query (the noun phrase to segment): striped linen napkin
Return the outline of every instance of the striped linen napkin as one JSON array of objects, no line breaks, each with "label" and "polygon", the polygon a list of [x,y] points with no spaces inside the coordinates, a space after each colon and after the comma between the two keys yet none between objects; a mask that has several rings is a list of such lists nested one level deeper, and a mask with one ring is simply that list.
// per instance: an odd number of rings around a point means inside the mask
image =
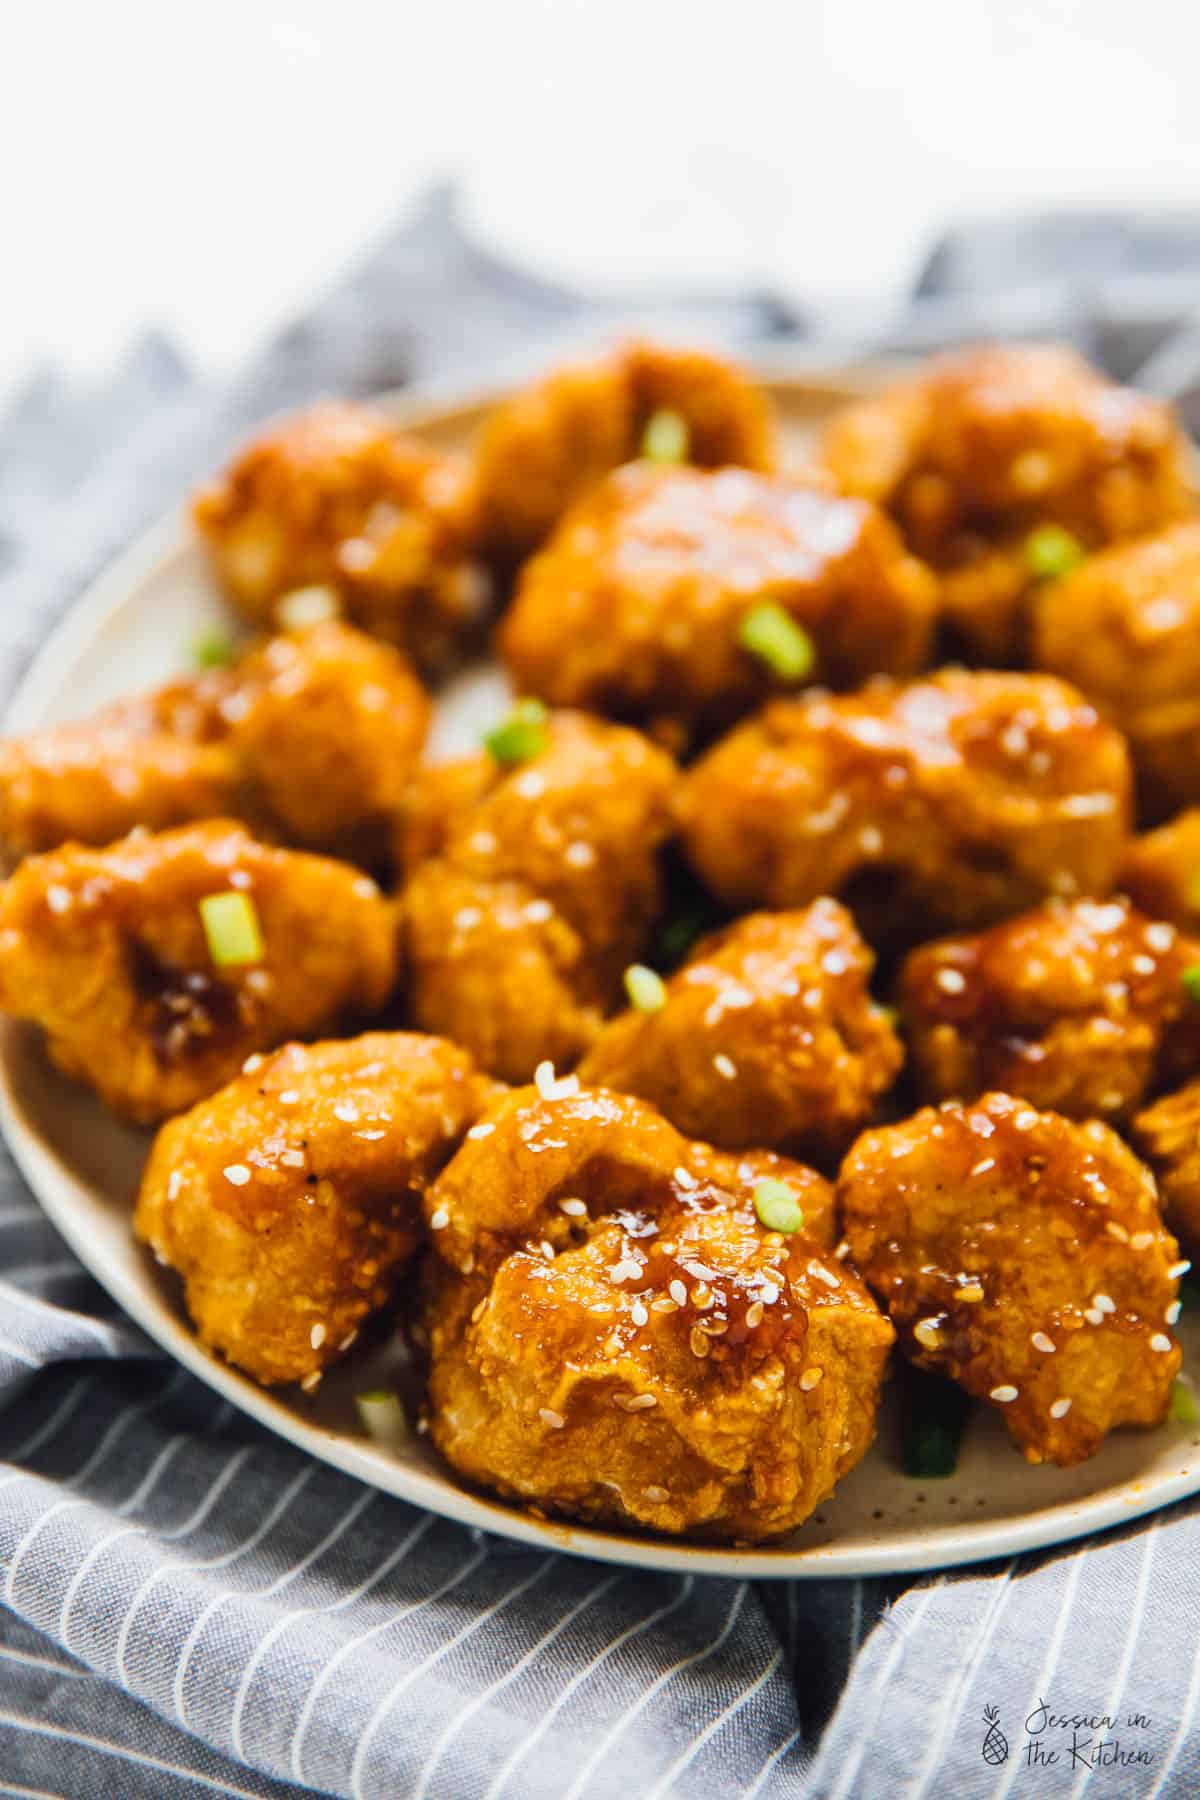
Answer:
[{"label": "striped linen napkin", "polygon": [[[1191,1579],[1200,1538],[1191,1506],[1090,1546],[943,1579],[767,1584],[638,1573],[530,1551],[453,1525],[362,1487],[263,1432],[148,1345],[78,1267],[0,1151],[0,1793],[86,1800],[333,1794],[375,1800],[578,1800],[744,1796],[1194,1794],[1200,1791],[1200,1672]],[[87,395],[40,377],[0,421],[0,695],[6,698],[33,650],[90,574],[265,412],[324,391],[365,392],[566,333],[591,314],[582,300],[497,267],[462,239],[445,194],[436,194],[223,396],[198,390],[167,346],[147,338],[106,388]],[[760,339],[795,322],[769,301],[688,305],[719,335]],[[1095,327],[1057,291],[1029,328]],[[940,334],[979,329],[970,305],[940,313]],[[1142,310],[1136,328],[1155,347],[1170,320],[1151,330]]]}]

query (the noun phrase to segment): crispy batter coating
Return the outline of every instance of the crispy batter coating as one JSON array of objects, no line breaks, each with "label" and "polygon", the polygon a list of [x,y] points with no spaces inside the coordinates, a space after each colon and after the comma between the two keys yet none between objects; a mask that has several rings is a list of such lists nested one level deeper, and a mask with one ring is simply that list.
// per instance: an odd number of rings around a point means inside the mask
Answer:
[{"label": "crispy batter coating", "polygon": [[1167,1222],[1191,1250],[1200,1250],[1200,1080],[1192,1080],[1137,1115],[1131,1132],[1135,1146],[1155,1171]]},{"label": "crispy batter coating", "polygon": [[277,605],[295,591],[316,587],[333,591],[352,623],[405,649],[426,669],[441,669],[473,632],[486,610],[490,584],[474,552],[477,525],[472,480],[467,464],[401,435],[386,417],[359,404],[327,403],[271,425],[240,451],[226,470],[194,497],[193,516],[222,584],[245,617],[264,628],[277,622]]},{"label": "crispy batter coating", "polygon": [[670,803],[677,771],[669,758],[636,732],[576,714],[560,713],[547,720],[545,750],[517,768],[502,769],[486,754],[431,770],[410,803],[401,861],[414,871],[404,892],[402,909],[412,1017],[424,1029],[442,1033],[469,1047],[481,1066],[509,1081],[527,1080],[543,1060],[569,1066],[590,1043],[619,995],[622,970],[640,954],[660,904],[657,852],[671,828]]},{"label": "crispy batter coating", "polygon": [[308,1389],[350,1348],[364,1319],[386,1302],[423,1235],[419,1198],[477,1115],[490,1088],[465,1053],[442,1040],[401,1033],[374,1033],[349,1041],[287,1046],[266,1058],[252,1056],[243,1074],[159,1131],[144,1174],[135,1217],[136,1235],[183,1278],[187,1306],[203,1342],[266,1384],[300,1381]]},{"label": "crispy batter coating", "polygon": [[634,341],[591,361],[562,367],[523,389],[493,411],[483,429],[478,449],[477,476],[484,537],[496,553],[516,561],[537,547],[569,507],[609,471],[639,456],[645,426],[655,413],[668,410],[681,416],[687,431],[687,460],[702,468],[738,465],[753,469],[770,469],[774,460],[774,429],[766,396],[739,367],[711,353]]},{"label": "crispy batter coating", "polygon": [[1124,1119],[1153,1087],[1200,1066],[1200,1008],[1187,991],[1183,972],[1200,963],[1200,944],[1119,900],[1056,902],[972,937],[949,938],[913,951],[901,972],[900,1001],[914,1073],[922,1099],[971,1098],[989,1089],[1003,1090],[1074,1118]]},{"label": "crispy batter coating", "polygon": [[542,552],[527,564],[501,631],[500,647],[518,688],[562,705],[581,706],[646,724],[668,739],[683,742],[729,722],[787,683],[739,642],[740,624],[764,601],[780,606],[807,633],[816,651],[812,678],[835,687],[853,686],[873,672],[912,675],[929,659],[937,590],[930,572],[906,551],[891,522],[872,503],[840,496],[818,484],[731,468],[713,472],[640,463],[616,470],[568,512]]},{"label": "crispy batter coating", "polygon": [[961,643],[986,662],[1011,662],[1023,652],[1028,600],[1035,582],[1025,555],[1029,532],[1049,522],[1068,529],[1086,548],[1097,548],[1153,530],[1190,511],[1191,459],[1183,433],[1166,403],[1115,385],[1064,345],[975,346],[933,359],[912,382],[849,408],[830,424],[821,459],[845,491],[872,499],[893,513],[912,548],[944,574],[943,605]]},{"label": "crispy batter coating", "polygon": [[466,1477],[546,1511],[706,1537],[751,1540],[778,1535],[801,1523],[869,1447],[892,1332],[857,1279],[807,1235],[768,1233],[754,1214],[753,1187],[770,1168],[785,1176],[803,1202],[824,1208],[828,1187],[813,1172],[762,1153],[740,1159],[689,1143],[644,1103],[586,1089],[551,1100],[521,1089],[490,1107],[424,1200],[440,1263],[430,1278],[431,1430],[439,1450]]},{"label": "crispy batter coating", "polygon": [[1161,1224],[1153,1177],[1109,1128],[1097,1121],[1078,1125],[1007,1095],[989,1094],[971,1106],[949,1104],[861,1137],[844,1164],[837,1191],[851,1258],[888,1309],[904,1353],[919,1366],[948,1375],[972,1395],[995,1405],[1028,1461],[1073,1464],[1094,1454],[1109,1431],[1120,1424],[1157,1425],[1164,1416],[1182,1355],[1169,1330],[1176,1314],[1176,1243]]},{"label": "crispy batter coating", "polygon": [[692,862],[713,891],[731,907],[803,905],[823,893],[842,897],[872,941],[915,940],[938,929],[979,927],[1029,906],[1050,893],[1104,895],[1113,883],[1128,827],[1130,775],[1125,743],[1073,689],[1048,677],[946,671],[905,687],[878,680],[854,696],[776,701],[729,735],[692,769],[681,786],[681,829]]},{"label": "crispy batter coating", "polygon": [[1163,826],[1130,840],[1120,873],[1120,885],[1144,911],[1155,917],[1172,921],[1181,930],[1200,937],[1200,807],[1185,811]]},{"label": "crispy batter coating", "polygon": [[[130,837],[104,851],[73,845],[27,860],[0,889],[0,1010],[42,1025],[51,1055],[66,1073],[91,1083],[117,1114],[136,1123],[153,1123],[196,1102],[234,1075],[245,1057],[293,1035],[313,1035],[346,1014],[368,1014],[383,1005],[397,977],[394,912],[370,879],[332,860],[262,846],[235,822],[215,821],[156,836]],[[199,904],[208,895],[242,893],[251,901],[264,948],[261,960],[218,968],[210,952]]]},{"label": "crispy batter coating", "polygon": [[1156,819],[1200,799],[1200,521],[1187,521],[1152,537],[1093,556],[1068,576],[1047,584],[1036,603],[1033,620],[1032,653],[1036,664],[1073,682],[1125,733],[1133,753],[1143,811]]},{"label": "crispy batter coating", "polygon": [[0,741],[0,849],[9,861],[71,841],[106,845],[139,826],[157,830],[217,816],[241,816],[263,835],[373,864],[387,860],[403,796],[426,735],[430,701],[401,653],[339,623],[327,623],[260,643],[230,665],[111,707],[91,719]]},{"label": "crispy batter coating", "polygon": [[871,1001],[868,984],[874,960],[844,908],[824,898],[802,912],[753,914],[702,941],[666,985],[665,1003],[656,1011],[627,1010],[607,1024],[578,1069],[583,1082],[648,1099],[681,1130],[732,1150],[759,1143],[817,1156],[839,1153],[871,1116],[875,1100],[891,1085],[904,1057],[886,1010]]}]

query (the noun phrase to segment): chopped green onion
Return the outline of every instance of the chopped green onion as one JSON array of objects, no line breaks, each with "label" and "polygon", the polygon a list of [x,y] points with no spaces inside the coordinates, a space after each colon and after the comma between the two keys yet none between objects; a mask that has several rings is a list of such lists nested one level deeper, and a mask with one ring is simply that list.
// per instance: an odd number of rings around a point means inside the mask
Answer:
[{"label": "chopped green onion", "polygon": [[801,680],[812,672],[816,659],[814,645],[807,632],[776,602],[762,602],[743,615],[738,628],[738,643],[758,657],[784,680]]},{"label": "chopped green onion", "polygon": [[1173,1420],[1185,1424],[1194,1425],[1200,1422],[1200,1410],[1195,1393],[1187,1383],[1177,1379],[1172,1384],[1170,1396],[1170,1415]]},{"label": "chopped green onion", "polygon": [[195,665],[202,669],[216,668],[228,665],[234,657],[234,640],[229,632],[213,627],[202,632],[195,640],[192,653]]},{"label": "chopped green onion", "polygon": [[706,919],[698,911],[682,913],[667,921],[657,933],[656,945],[660,961],[672,965],[680,961],[696,942],[706,929]]},{"label": "chopped green onion", "polygon": [[364,1428],[373,1439],[389,1448],[401,1448],[409,1439],[408,1421],[398,1394],[391,1390],[381,1389],[361,1393],[354,1398]]},{"label": "chopped green onion", "polygon": [[546,721],[548,712],[541,702],[535,699],[523,699],[516,704],[508,718],[484,737],[484,746],[495,761],[502,766],[513,766],[527,761],[542,753],[547,745]]},{"label": "chopped green onion", "polygon": [[1188,966],[1183,972],[1182,981],[1190,999],[1200,1005],[1200,964]]},{"label": "chopped green onion", "polygon": [[903,1447],[904,1474],[913,1479],[943,1479],[955,1474],[968,1412],[966,1394],[947,1382],[926,1376],[912,1394]]},{"label": "chopped green onion", "polygon": [[644,429],[641,448],[643,458],[659,463],[678,464],[686,462],[690,446],[690,434],[687,420],[678,412],[671,409],[662,409],[652,414]]},{"label": "chopped green onion", "polygon": [[232,891],[206,896],[199,901],[199,909],[212,961],[218,968],[230,967],[260,962],[264,955],[264,946],[258,917],[253,900],[245,893]]},{"label": "chopped green onion", "polygon": [[784,1234],[794,1233],[802,1227],[804,1216],[791,1187],[780,1179],[767,1178],[757,1184],[754,1190],[754,1204],[757,1217],[766,1229]]},{"label": "chopped green onion", "polygon": [[648,966],[635,963],[626,968],[624,975],[624,985],[631,1005],[640,1012],[648,1013],[660,1010],[665,1004],[667,996],[665,985],[658,973]]},{"label": "chopped green onion", "polygon": [[1030,575],[1037,579],[1054,579],[1067,573],[1086,559],[1085,549],[1073,535],[1060,526],[1049,524],[1034,529],[1026,539],[1024,549],[1026,566]]}]

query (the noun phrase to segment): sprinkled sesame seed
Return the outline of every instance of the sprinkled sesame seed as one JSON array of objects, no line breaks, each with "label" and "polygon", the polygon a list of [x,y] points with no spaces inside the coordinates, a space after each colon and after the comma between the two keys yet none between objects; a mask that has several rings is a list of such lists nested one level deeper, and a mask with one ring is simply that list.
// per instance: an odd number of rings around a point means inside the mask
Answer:
[{"label": "sprinkled sesame seed", "polygon": [[760,1286],[759,1295],[763,1304],[768,1306],[773,1304],[778,1300],[781,1289],[775,1284],[765,1280]]},{"label": "sprinkled sesame seed", "polygon": [[555,1430],[564,1428],[565,1422],[564,1416],[551,1408],[539,1408],[539,1417],[546,1426]]},{"label": "sprinkled sesame seed", "polygon": [[302,1150],[289,1148],[280,1153],[280,1161],[281,1165],[290,1167],[301,1168],[305,1166],[306,1159]]},{"label": "sprinkled sesame seed", "polygon": [[660,1296],[651,1302],[650,1310],[657,1313],[668,1313],[678,1310],[677,1301],[667,1296]]},{"label": "sprinkled sesame seed", "polygon": [[803,1391],[812,1391],[823,1380],[823,1370],[818,1367],[810,1367],[804,1371],[800,1378],[799,1385]]},{"label": "sprinkled sesame seed", "polygon": [[1016,1115],[1013,1122],[1016,1129],[1023,1131],[1030,1130],[1038,1124],[1038,1116],[1036,1112],[1026,1110]]},{"label": "sprinkled sesame seed", "polygon": [[698,1358],[702,1359],[707,1357],[711,1351],[708,1336],[697,1325],[692,1328],[689,1338],[689,1342],[692,1353]]},{"label": "sprinkled sesame seed", "polygon": [[496,1126],[490,1122],[481,1122],[471,1127],[466,1134],[469,1139],[478,1140],[485,1138],[493,1133]]},{"label": "sprinkled sesame seed", "polygon": [[313,1371],[300,1382],[301,1390],[307,1393],[312,1393],[319,1387],[322,1377],[321,1371]]},{"label": "sprinkled sesame seed", "polygon": [[608,1273],[612,1282],[618,1284],[629,1280],[638,1278],[642,1273],[642,1264],[638,1260],[631,1257],[623,1257],[609,1267]]},{"label": "sprinkled sesame seed", "polygon": [[591,845],[583,841],[577,841],[570,844],[565,851],[565,859],[568,864],[577,868],[586,868],[592,866],[595,861],[595,851]]},{"label": "sprinkled sesame seed", "polygon": [[877,855],[883,848],[883,837],[879,828],[873,825],[866,825],[860,831],[858,837],[859,848],[867,855]]},{"label": "sprinkled sesame seed", "polygon": [[728,1055],[724,1053],[717,1053],[712,1060],[714,1069],[724,1078],[728,1080],[734,1079],[737,1073],[736,1066]]},{"label": "sprinkled sesame seed", "polygon": [[51,911],[60,914],[69,910],[72,904],[72,894],[68,888],[59,884],[52,884],[47,890],[47,903]]},{"label": "sprinkled sesame seed", "polygon": [[1174,941],[1175,934],[1174,929],[1171,925],[1164,923],[1153,923],[1145,929],[1144,937],[1147,944],[1152,950],[1162,953],[1170,950]]},{"label": "sprinkled sesame seed", "polygon": [[559,1201],[559,1208],[567,1217],[587,1217],[587,1209],[586,1204],[582,1199],[575,1197],[569,1197]]},{"label": "sprinkled sesame seed", "polygon": [[940,1342],[939,1327],[933,1319],[922,1319],[914,1326],[913,1331],[914,1338],[924,1347],[931,1350],[938,1349]]},{"label": "sprinkled sesame seed", "polygon": [[1047,1334],[1041,1331],[1036,1331],[1030,1336],[1033,1347],[1043,1353],[1048,1354],[1056,1352],[1056,1346]]},{"label": "sprinkled sesame seed", "polygon": [[450,1219],[449,1209],[444,1205],[440,1205],[432,1214],[429,1222],[432,1230],[439,1231],[447,1227]]},{"label": "sprinkled sesame seed", "polygon": [[546,1059],[537,1066],[534,1076],[534,1082],[541,1097],[549,1101],[573,1097],[579,1093],[579,1079],[572,1074],[560,1080],[556,1080],[554,1064]]},{"label": "sprinkled sesame seed", "polygon": [[995,1167],[995,1159],[990,1157],[981,1160],[973,1166],[969,1173],[973,1177],[987,1172]]},{"label": "sprinkled sesame seed", "polygon": [[848,1240],[842,1240],[835,1249],[834,1256],[839,1260],[844,1260],[849,1256],[850,1246]]},{"label": "sprinkled sesame seed", "polygon": [[948,967],[939,970],[935,978],[936,985],[944,992],[951,994],[960,994],[966,989],[966,978],[960,970]]},{"label": "sprinkled sesame seed", "polygon": [[631,1318],[636,1326],[641,1327],[648,1323],[649,1314],[645,1306],[639,1301],[635,1301],[631,1309]]},{"label": "sprinkled sesame seed", "polygon": [[654,1408],[657,1404],[657,1399],[655,1395],[646,1393],[636,1395],[614,1394],[614,1403],[627,1412],[634,1412]]},{"label": "sprinkled sesame seed", "polygon": [[1090,1307],[1084,1310],[1084,1317],[1087,1322],[1094,1326],[1100,1326],[1103,1322],[1104,1314],[1094,1307]]},{"label": "sprinkled sesame seed", "polygon": [[1103,1292],[1098,1292],[1093,1297],[1093,1306],[1102,1313],[1107,1314],[1115,1313],[1116,1309],[1115,1304],[1109,1295]]},{"label": "sprinkled sesame seed", "polygon": [[547,1240],[541,1240],[538,1247],[541,1255],[546,1261],[553,1262],[555,1259],[555,1251],[553,1245]]},{"label": "sprinkled sesame seed", "polygon": [[1106,1221],[1106,1232],[1119,1242],[1125,1243],[1129,1242],[1129,1234],[1125,1228],[1112,1219]]},{"label": "sprinkled sesame seed", "polygon": [[819,1280],[832,1289],[836,1289],[839,1285],[838,1278],[817,1262],[810,1262],[809,1271],[815,1279]]},{"label": "sprinkled sesame seed", "polygon": [[167,1185],[167,1200],[173,1200],[177,1197],[182,1185],[182,1172],[177,1169],[171,1172]]},{"label": "sprinkled sesame seed", "polygon": [[454,915],[452,922],[456,929],[467,930],[472,929],[481,922],[483,916],[480,909],[472,906],[460,908]]},{"label": "sprinkled sesame seed", "polygon": [[338,1101],[333,1108],[335,1118],[347,1123],[355,1123],[359,1121],[360,1115],[358,1107],[351,1101]]},{"label": "sprinkled sesame seed", "polygon": [[1172,1348],[1171,1339],[1164,1333],[1156,1333],[1150,1339],[1150,1348],[1159,1353],[1168,1353]]},{"label": "sprinkled sesame seed", "polygon": [[381,1129],[364,1130],[355,1134],[360,1140],[369,1141],[378,1141],[383,1139],[387,1134]]},{"label": "sprinkled sesame seed", "polygon": [[1055,1419],[1062,1419],[1070,1410],[1073,1403],[1070,1397],[1062,1397],[1055,1400],[1049,1408],[1050,1416]]},{"label": "sprinkled sesame seed", "polygon": [[1181,1309],[1181,1302],[1175,1299],[1165,1310],[1164,1317],[1167,1324],[1173,1326],[1177,1321],[1180,1315]]},{"label": "sprinkled sesame seed", "polygon": [[1131,959],[1130,967],[1135,974],[1146,976],[1155,973],[1156,965],[1153,958],[1140,952]]},{"label": "sprinkled sesame seed", "polygon": [[1167,1272],[1168,1278],[1173,1280],[1178,1279],[1190,1271],[1192,1264],[1189,1259],[1181,1259],[1169,1267]]},{"label": "sprinkled sesame seed", "polygon": [[245,1164],[233,1164],[226,1167],[223,1172],[225,1179],[231,1184],[237,1187],[245,1186],[251,1180],[251,1171]]},{"label": "sprinkled sesame seed", "polygon": [[668,1293],[677,1306],[683,1307],[687,1301],[687,1291],[683,1281],[676,1279],[669,1284]]},{"label": "sprinkled sesame seed", "polygon": [[313,1326],[310,1333],[310,1342],[312,1349],[318,1350],[324,1342],[326,1337],[326,1327],[319,1323]]},{"label": "sprinkled sesame seed", "polygon": [[646,1499],[655,1504],[663,1504],[669,1500],[669,1491],[657,1485],[646,1486],[643,1492]]},{"label": "sprinkled sesame seed", "polygon": [[265,1058],[262,1053],[255,1053],[247,1058],[242,1065],[242,1074],[252,1074],[263,1065]]},{"label": "sprinkled sesame seed", "polygon": [[676,1184],[686,1190],[693,1190],[699,1185],[696,1177],[691,1174],[685,1167],[677,1166],[673,1173]]},{"label": "sprinkled sesame seed", "polygon": [[762,1301],[756,1301],[747,1308],[745,1316],[745,1323],[748,1328],[755,1329],[761,1322],[764,1315],[764,1307]]},{"label": "sprinkled sesame seed", "polygon": [[1002,1384],[990,1390],[990,1398],[997,1403],[1004,1404],[1010,1403],[1018,1398],[1019,1390],[1016,1386],[1009,1384]]},{"label": "sprinkled sesame seed", "polygon": [[1131,1235],[1130,1240],[1130,1248],[1139,1251],[1149,1248],[1155,1240],[1155,1234],[1151,1231],[1142,1231]]},{"label": "sprinkled sesame seed", "polygon": [[357,1328],[350,1331],[339,1343],[338,1348],[340,1352],[345,1352],[352,1348],[358,1337],[358,1331]]},{"label": "sprinkled sesame seed", "polygon": [[527,904],[524,909],[524,916],[530,922],[535,924],[548,922],[553,914],[553,909],[549,901],[539,898]]},{"label": "sprinkled sesame seed", "polygon": [[286,1090],[279,1093],[278,1098],[280,1104],[285,1105],[293,1105],[299,1102],[300,1096],[298,1091],[294,1090]]}]

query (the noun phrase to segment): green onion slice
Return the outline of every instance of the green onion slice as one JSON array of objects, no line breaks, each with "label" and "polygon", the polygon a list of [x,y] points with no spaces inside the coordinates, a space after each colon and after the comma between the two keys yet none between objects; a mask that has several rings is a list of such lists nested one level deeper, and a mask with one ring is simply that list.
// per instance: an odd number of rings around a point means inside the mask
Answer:
[{"label": "green onion slice", "polygon": [[1172,1384],[1170,1396],[1170,1415],[1173,1420],[1185,1424],[1194,1425],[1200,1422],[1200,1411],[1194,1391],[1187,1383],[1177,1379]]},{"label": "green onion slice", "polygon": [[665,984],[657,972],[644,964],[635,963],[626,968],[624,975],[624,984],[631,1006],[644,1014],[660,1010],[665,1004],[667,996]]},{"label": "green onion slice", "polygon": [[1188,966],[1184,971],[1182,977],[1183,984],[1191,1000],[1200,1004],[1200,964]]},{"label": "green onion slice", "polygon": [[812,672],[816,661],[814,645],[807,632],[776,602],[762,602],[742,616],[738,629],[738,644],[756,656],[781,678],[792,681],[804,679]]},{"label": "green onion slice", "polygon": [[500,766],[516,766],[541,754],[547,748],[546,707],[537,699],[523,699],[516,704],[508,718],[485,736],[484,747]]},{"label": "green onion slice", "polygon": [[1066,574],[1086,559],[1085,549],[1072,534],[1060,526],[1048,524],[1032,530],[1025,542],[1024,551],[1027,570],[1035,579],[1054,579]]},{"label": "green onion slice", "polygon": [[794,1233],[802,1227],[804,1216],[791,1187],[783,1181],[775,1178],[768,1178],[759,1182],[754,1189],[755,1212],[760,1222],[767,1230],[788,1234]]},{"label": "green onion slice", "polygon": [[673,409],[661,409],[652,414],[644,429],[641,447],[642,458],[664,464],[681,464],[687,461],[690,447],[690,434],[688,424],[683,415]]},{"label": "green onion slice", "polygon": [[378,1389],[355,1395],[356,1405],[363,1427],[374,1440],[390,1448],[401,1448],[409,1439],[408,1421],[401,1400],[394,1390]]},{"label": "green onion slice", "polygon": [[911,1378],[908,1415],[903,1446],[904,1473],[912,1479],[942,1479],[954,1474],[958,1463],[969,1407],[966,1395],[958,1388],[945,1380],[911,1370],[906,1372]]},{"label": "green onion slice", "polygon": [[229,632],[213,627],[199,634],[193,645],[193,661],[199,669],[209,669],[226,666],[233,660],[235,649],[233,637]]},{"label": "green onion slice", "polygon": [[253,900],[243,892],[231,891],[207,896],[200,900],[199,909],[212,961],[219,969],[261,962],[265,953],[259,920]]}]

